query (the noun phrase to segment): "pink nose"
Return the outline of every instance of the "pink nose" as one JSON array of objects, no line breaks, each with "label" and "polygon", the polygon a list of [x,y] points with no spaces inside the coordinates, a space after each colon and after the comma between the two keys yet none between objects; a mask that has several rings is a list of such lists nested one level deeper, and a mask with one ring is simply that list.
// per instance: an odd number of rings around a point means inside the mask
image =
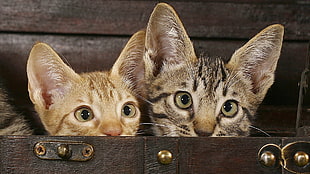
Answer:
[{"label": "pink nose", "polygon": [[101,123],[100,128],[100,132],[108,136],[120,136],[122,133],[122,126],[119,120],[115,119],[108,119],[110,120],[105,120]]},{"label": "pink nose", "polygon": [[120,136],[122,132],[121,129],[108,129],[110,130],[105,130],[103,133],[108,136]]}]

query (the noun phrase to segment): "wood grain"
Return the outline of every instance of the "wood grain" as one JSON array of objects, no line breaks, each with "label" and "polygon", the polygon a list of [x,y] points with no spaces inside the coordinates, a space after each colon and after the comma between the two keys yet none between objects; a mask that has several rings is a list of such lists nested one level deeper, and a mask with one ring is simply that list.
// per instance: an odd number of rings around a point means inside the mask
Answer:
[{"label": "wood grain", "polygon": [[[146,26],[149,17],[153,9],[158,1],[140,1],[124,0],[109,1],[93,0],[81,1],[71,0],[65,1],[59,0],[55,1],[17,0],[11,1],[1,1],[0,24],[0,31],[15,32],[58,33],[63,33],[113,35],[130,35]],[[191,37],[226,38],[248,38],[270,24],[279,23],[285,25],[286,29],[285,39],[293,40],[308,40],[310,35],[310,3],[307,1],[281,1],[277,0],[269,1],[262,0],[248,1],[206,1],[173,1],[169,3],[175,8]]]},{"label": "wood grain", "polygon": [[[13,137],[0,137],[1,143],[1,156],[0,160],[1,162],[0,171],[4,173],[59,173],[57,172],[66,173],[139,173],[143,173],[143,142],[142,138],[134,137],[124,137],[116,139],[112,137],[42,137],[38,136],[34,137]],[[72,141],[77,142],[81,141],[93,145],[95,152],[93,159],[85,162],[64,161],[58,160],[42,160],[36,157],[33,152],[33,148],[36,143],[42,141],[52,141]]]},{"label": "wood grain", "polygon": [[[145,144],[144,148],[145,152],[145,173],[149,174],[158,173],[178,173],[179,158],[178,153],[179,155],[179,148],[178,143],[179,145],[179,139],[177,138],[165,137],[149,137],[145,138]],[[162,164],[158,162],[157,155],[160,150],[167,150],[172,153],[173,160],[171,164]]]},{"label": "wood grain", "polygon": [[259,149],[266,144],[270,143],[277,144],[281,144],[281,140],[276,138],[208,138],[207,140],[204,138],[181,138],[180,141],[180,153],[179,157],[180,169],[180,173],[203,173],[207,172],[209,174],[227,173],[234,174],[245,173],[258,174],[281,173],[281,168],[274,170],[267,169],[263,167],[258,163],[257,156]]},{"label": "wood grain", "polygon": [[[289,173],[280,167],[275,169],[264,167],[258,162],[258,153],[261,148],[268,144],[274,144],[282,148],[289,143],[299,141],[310,141],[310,137],[296,138],[253,138],[249,137],[221,138],[200,137],[198,138],[190,137],[186,138],[168,137],[74,137],[30,136],[26,137],[20,136],[0,136],[0,143],[1,147],[0,152],[0,169],[1,173],[55,173],[59,172],[66,173],[207,173],[213,174],[223,173],[240,174],[238,173],[265,174],[272,174]],[[90,144],[94,147],[95,151],[94,157],[90,161],[84,162],[78,162],[59,160],[43,160],[36,157],[33,152],[33,148],[36,143],[42,141],[82,142]],[[161,150],[169,150],[173,155],[173,163],[166,165],[159,164],[157,160],[157,153]]]}]

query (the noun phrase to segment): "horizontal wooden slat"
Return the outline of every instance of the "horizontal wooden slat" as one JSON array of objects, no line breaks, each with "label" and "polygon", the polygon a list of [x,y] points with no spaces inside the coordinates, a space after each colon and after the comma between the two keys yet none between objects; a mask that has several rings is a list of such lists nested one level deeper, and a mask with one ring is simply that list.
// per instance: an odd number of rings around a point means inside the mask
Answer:
[{"label": "horizontal wooden slat", "polygon": [[[153,137],[151,138],[145,138],[145,144],[144,148],[145,152],[144,151],[145,157],[145,173],[151,174],[156,173],[163,173],[161,174],[168,173],[178,173],[178,163],[179,159],[178,155],[179,151],[179,139],[177,138],[165,137]],[[167,150],[172,153],[172,162],[169,164],[164,165],[158,162],[157,154],[163,150]]]},{"label": "horizontal wooden slat", "polygon": [[[110,1],[92,0],[82,1],[70,0],[66,1],[58,0],[56,1],[16,0],[10,1],[0,1],[1,10],[0,13],[0,31],[17,32],[67,33],[86,34],[121,35],[130,35],[135,32],[146,26],[148,19],[154,7],[158,1],[140,1],[124,0]],[[171,5],[175,8],[184,24],[190,36],[194,37],[223,38],[248,38],[256,33],[268,25],[278,23],[285,25],[286,29],[286,33],[285,38],[292,40],[308,40],[310,36],[310,5],[309,1],[284,1],[274,0],[268,3],[264,0],[246,1],[206,1],[172,1]]]},{"label": "horizontal wooden slat", "polygon": [[262,167],[258,162],[257,155],[261,147],[262,147],[266,144],[280,144],[281,140],[274,138],[211,138],[207,140],[203,138],[191,138],[186,139],[180,139],[180,153],[179,157],[180,169],[180,173],[201,173],[216,174],[221,173],[225,174],[230,173],[241,173],[262,174],[260,173],[268,174],[272,174],[281,173],[281,168],[274,170]]},{"label": "horizontal wooden slat", "polygon": [[[142,138],[135,137],[117,138],[117,139],[109,137],[46,137],[35,136],[31,137],[0,137],[1,153],[0,164],[0,169],[1,173],[116,173],[143,173],[143,146],[143,142]],[[34,155],[33,148],[36,143],[42,141],[85,142],[94,146],[94,156],[92,160],[83,162],[48,160],[41,160]]]},{"label": "horizontal wooden slat", "polygon": [[[296,132],[295,128],[296,124],[296,119],[297,107],[287,106],[275,106],[261,105],[258,110],[257,112],[253,127],[254,126],[266,132],[272,136],[276,136],[280,137],[287,136],[296,136]],[[252,136],[261,135],[261,136],[265,136],[262,132],[252,129]],[[310,113],[307,114],[310,116]]]},{"label": "horizontal wooden slat", "polygon": [[[310,141],[310,137],[298,138],[279,137],[269,138],[235,137],[233,138],[224,137],[220,138],[204,137],[190,137],[186,138],[166,137],[78,137],[28,136],[0,136],[0,169],[1,173],[140,173],[202,173],[208,173],[212,174],[225,173],[242,173],[261,174],[259,173],[273,174],[288,173],[281,166],[275,169],[262,166],[258,161],[258,154],[261,148],[268,144],[273,144],[282,148],[289,143],[299,141]],[[36,157],[33,151],[34,144],[42,141],[46,142],[50,141],[66,143],[67,142],[83,142],[91,145],[95,148],[94,156],[91,160],[84,162],[77,162],[61,160],[43,160]],[[164,165],[157,162],[157,153],[162,150],[167,150],[171,152],[173,160],[171,164]],[[282,156],[276,156],[279,160]]]}]

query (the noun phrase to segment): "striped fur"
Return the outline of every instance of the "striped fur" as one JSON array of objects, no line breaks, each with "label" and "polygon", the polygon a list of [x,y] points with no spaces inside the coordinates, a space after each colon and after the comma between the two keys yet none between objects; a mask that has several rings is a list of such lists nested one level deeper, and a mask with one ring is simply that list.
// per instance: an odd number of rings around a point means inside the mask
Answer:
[{"label": "striped fur", "polygon": [[[135,34],[129,41],[114,65],[110,71],[98,72],[92,72],[80,74],[75,73],[71,68],[64,63],[54,50],[46,44],[42,43],[35,44],[31,51],[28,61],[27,70],[29,85],[28,89],[31,100],[34,104],[44,126],[50,135],[97,136],[112,136],[125,135],[129,136],[136,135],[140,122],[141,113],[139,109],[141,102],[137,96],[143,95],[142,91],[138,87],[143,81],[139,78],[143,77],[144,68],[143,63],[143,51],[145,32],[141,31]],[[131,106],[130,110],[135,114],[126,116],[121,113],[124,111],[125,106]]]},{"label": "striped fur", "polygon": [[[152,104],[149,111],[150,116],[153,122],[155,135],[162,136],[245,136],[249,135],[249,130],[252,123],[255,118],[255,113],[258,107],[264,98],[274,79],[274,74],[282,45],[283,29],[282,25],[273,25],[268,27],[254,37],[242,47],[235,52],[228,63],[226,64],[219,58],[196,57],[192,44],[181,22],[173,8],[164,3],[160,3],[155,8],[150,18],[146,32],[146,47],[144,59],[146,68],[145,74],[147,89],[149,89],[148,98]],[[191,98],[191,103],[190,107],[182,108],[178,103],[178,96],[184,93],[189,94]],[[185,103],[189,100],[186,98],[181,100]]]},{"label": "striped fur", "polygon": [[10,103],[8,100],[8,97],[6,92],[3,86],[0,83],[0,131],[0,135],[31,135],[33,131],[30,128],[30,126],[24,118],[23,115],[17,113],[14,108]]}]

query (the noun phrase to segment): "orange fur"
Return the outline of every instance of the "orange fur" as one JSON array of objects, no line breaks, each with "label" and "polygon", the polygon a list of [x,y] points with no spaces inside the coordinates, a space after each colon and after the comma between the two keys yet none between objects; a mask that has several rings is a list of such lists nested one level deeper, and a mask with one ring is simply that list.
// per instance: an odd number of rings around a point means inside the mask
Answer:
[{"label": "orange fur", "polygon": [[[101,136],[108,135],[112,136],[125,135],[129,136],[136,135],[139,125],[141,114],[139,109],[140,102],[135,95],[142,95],[141,91],[136,88],[141,82],[141,72],[143,75],[144,70],[142,58],[143,54],[145,31],[139,31],[129,41],[110,71],[100,72],[92,72],[80,74],[75,73],[73,69],[66,65],[52,48],[44,43],[38,43],[34,45],[30,53],[27,65],[28,84],[29,95],[40,117],[43,124],[50,135],[66,135]],[[127,116],[124,112],[129,113],[135,110],[134,115]]]}]

